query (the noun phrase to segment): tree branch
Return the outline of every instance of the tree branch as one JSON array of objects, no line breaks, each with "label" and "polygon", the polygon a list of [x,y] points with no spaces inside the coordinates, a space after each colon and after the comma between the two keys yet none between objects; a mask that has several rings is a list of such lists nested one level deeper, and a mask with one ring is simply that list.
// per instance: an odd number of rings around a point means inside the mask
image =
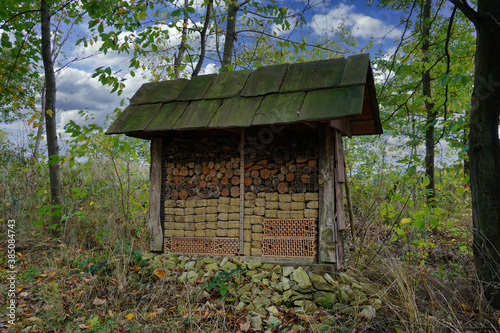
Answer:
[{"label": "tree branch", "polygon": [[468,4],[467,0],[448,0],[452,3],[473,23],[477,28],[479,24],[479,17],[477,12]]},{"label": "tree branch", "polygon": [[192,77],[197,76],[201,69],[203,65],[204,60],[206,51],[206,35],[210,21],[210,14],[212,10],[213,0],[210,0],[207,5],[207,11],[202,31],[200,33],[201,44],[200,49],[200,54],[197,65],[192,74]]}]

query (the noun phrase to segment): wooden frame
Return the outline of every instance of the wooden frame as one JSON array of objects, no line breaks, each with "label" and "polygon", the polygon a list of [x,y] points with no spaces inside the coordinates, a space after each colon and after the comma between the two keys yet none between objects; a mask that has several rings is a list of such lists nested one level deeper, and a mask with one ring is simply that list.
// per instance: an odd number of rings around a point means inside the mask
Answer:
[{"label": "wooden frame", "polygon": [[163,249],[164,240],[163,235],[163,230],[161,224],[161,212],[162,206],[161,197],[162,175],[161,171],[162,159],[162,138],[153,138],[151,141],[151,153],[150,178],[149,215],[148,213],[147,229],[150,239],[149,247],[151,252],[161,252]]}]

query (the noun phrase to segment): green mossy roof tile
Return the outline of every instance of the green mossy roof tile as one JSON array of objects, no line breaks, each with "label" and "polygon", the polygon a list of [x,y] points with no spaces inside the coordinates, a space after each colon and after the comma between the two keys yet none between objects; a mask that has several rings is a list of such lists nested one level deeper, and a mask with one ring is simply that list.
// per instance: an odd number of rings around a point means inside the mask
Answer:
[{"label": "green mossy roof tile", "polygon": [[212,74],[208,75],[201,75],[193,77],[185,87],[179,98],[180,101],[195,100],[199,100],[203,99],[206,93],[212,84],[214,80],[217,76],[216,74]]},{"label": "green mossy roof tile", "polygon": [[202,100],[198,101],[192,101],[188,106],[182,115],[176,123],[173,130],[180,130],[200,128],[207,128],[211,121],[214,115],[220,106],[223,100]]},{"label": "green mossy roof tile", "polygon": [[229,98],[234,97],[239,95],[245,84],[252,70],[243,70],[241,71],[225,72],[218,74],[208,91],[205,95],[204,99],[216,99]]},{"label": "green mossy roof tile", "polygon": [[131,105],[140,104],[146,104],[161,103],[173,101],[177,99],[189,80],[185,79],[180,79],[178,80],[174,80],[158,82],[154,82],[143,84],[139,89],[135,95],[131,98],[130,103]]},{"label": "green mossy roof tile", "polygon": [[157,113],[160,108],[161,104],[147,104],[143,105],[132,105],[127,107],[113,123],[108,130],[106,134],[121,134],[125,133],[138,131],[142,131],[146,129],[150,121],[155,117]]},{"label": "green mossy roof tile", "polygon": [[307,121],[326,119],[339,118],[358,115],[362,113],[362,109],[364,94],[364,86],[355,86],[353,87],[348,87],[325,90],[311,91],[307,93],[299,115],[298,120]]},{"label": "green mossy roof tile", "polygon": [[233,97],[235,98],[225,99],[213,118],[209,126],[210,128],[239,127],[246,127],[250,126],[257,110],[262,101],[263,97],[254,97],[250,98],[242,97]]},{"label": "green mossy roof tile", "polygon": [[346,59],[341,58],[339,59],[334,59],[304,63],[290,64],[283,83],[280,90],[281,93],[300,91],[307,91],[334,87],[339,85],[341,81],[345,65]]},{"label": "green mossy roof tile", "polygon": [[188,106],[188,102],[173,102],[165,104],[160,108],[155,117],[151,121],[148,126],[146,130],[149,131],[157,131],[172,130],[179,119]]},{"label": "green mossy roof tile", "polygon": [[241,95],[246,97],[251,96],[256,96],[269,94],[278,92],[282,84],[287,70],[289,65],[287,63],[282,65],[277,65],[265,67],[261,67],[256,70],[252,72],[246,83],[246,84],[241,93]]},{"label": "green mossy roof tile", "polygon": [[283,123],[288,123],[297,121],[299,112],[300,110],[306,94],[303,92],[296,92],[298,93],[278,94],[273,94],[265,96],[252,122],[252,125],[259,125]]},{"label": "green mossy roof tile", "polygon": [[361,85],[366,83],[367,77],[367,73],[369,66],[369,58],[368,54],[362,54],[349,57],[347,59],[340,86],[357,85]]}]

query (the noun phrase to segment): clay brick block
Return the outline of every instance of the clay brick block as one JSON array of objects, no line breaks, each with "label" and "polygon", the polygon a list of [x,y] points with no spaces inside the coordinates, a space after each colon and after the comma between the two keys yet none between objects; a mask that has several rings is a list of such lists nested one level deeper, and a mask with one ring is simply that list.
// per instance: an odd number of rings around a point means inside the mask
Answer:
[{"label": "clay brick block", "polygon": [[290,214],[290,218],[299,219],[304,218],[304,211],[302,210],[299,210],[295,211],[291,211]]},{"label": "clay brick block", "polygon": [[184,237],[185,235],[185,231],[183,230],[174,230],[174,237]]},{"label": "clay brick block", "polygon": [[196,230],[196,223],[184,223],[184,230],[187,231],[192,231]]},{"label": "clay brick block", "polygon": [[244,255],[246,256],[250,256],[251,254],[251,243],[245,242],[244,245]]},{"label": "clay brick block", "polygon": [[206,222],[198,222],[200,223],[195,223],[195,229],[198,230],[202,230],[206,229]]},{"label": "clay brick block", "polygon": [[235,205],[239,206],[240,204],[240,199],[238,198],[229,198],[231,199],[230,201],[230,205]]},{"label": "clay brick block", "polygon": [[265,206],[267,210],[271,209],[275,210],[279,208],[279,206],[278,201],[266,201],[266,206]]},{"label": "clay brick block", "polygon": [[184,223],[185,221],[185,217],[183,216],[175,216],[174,218],[175,222],[180,223]]},{"label": "clay brick block", "polygon": [[266,205],[266,201],[265,198],[259,198],[255,199],[255,206],[262,207],[264,207]]},{"label": "clay brick block", "polygon": [[218,221],[217,224],[217,228],[220,229],[225,229],[229,228],[229,222],[225,221]]},{"label": "clay brick block", "polygon": [[257,233],[261,233],[263,232],[263,228],[262,224],[253,224],[252,227],[252,232]]},{"label": "clay brick block", "polygon": [[176,201],[174,200],[165,200],[164,205],[165,208],[175,208],[176,206]]},{"label": "clay brick block", "polygon": [[279,211],[275,210],[266,210],[265,217],[268,218],[277,218],[277,212]]},{"label": "clay brick block", "polygon": [[231,198],[227,197],[219,197],[218,202],[219,205],[229,205],[231,200]]},{"label": "clay brick block", "polygon": [[230,220],[239,220],[240,214],[238,213],[231,213],[228,215],[229,219]]},{"label": "clay brick block", "polygon": [[280,219],[285,219],[290,218],[290,212],[288,211],[278,211],[277,214],[277,218]]},{"label": "clay brick block", "polygon": [[312,209],[318,209],[319,205],[318,201],[311,201],[307,203],[307,208]]},{"label": "clay brick block", "polygon": [[228,219],[228,213],[219,213],[218,216],[218,220],[221,221],[227,221]]},{"label": "clay brick block", "polygon": [[218,212],[221,213],[228,213],[230,209],[230,206],[227,204],[219,204],[218,207]]},{"label": "clay brick block", "polygon": [[214,207],[218,206],[219,202],[218,199],[206,199],[207,207]]},{"label": "clay brick block", "polygon": [[205,230],[197,230],[194,232],[196,237],[205,237],[206,235],[206,234]]},{"label": "clay brick block", "polygon": [[256,215],[260,215],[261,216],[265,215],[266,211],[265,207],[254,207],[254,212]]},{"label": "clay brick block", "polygon": [[227,232],[227,236],[230,237],[239,237],[239,230],[237,229],[229,229]]},{"label": "clay brick block", "polygon": [[279,201],[281,202],[288,203],[292,201],[292,198],[290,194],[280,194],[279,197]]},{"label": "clay brick block", "polygon": [[262,249],[251,248],[251,256],[258,256],[258,257],[262,256]]},{"label": "clay brick block", "polygon": [[266,193],[265,199],[267,200],[265,201],[278,201],[278,193]]},{"label": "clay brick block", "polygon": [[218,207],[216,206],[207,206],[206,209],[206,213],[209,214],[218,213]]},{"label": "clay brick block", "polygon": [[256,248],[261,249],[262,245],[261,241],[252,241],[251,246],[252,248]]},{"label": "clay brick block", "polygon": [[193,237],[195,236],[195,232],[194,230],[192,231],[186,230],[185,232],[185,236],[188,237]]},{"label": "clay brick block", "polygon": [[174,230],[164,230],[164,237],[172,237],[174,233]]},{"label": "clay brick block", "polygon": [[195,222],[195,215],[188,215],[183,217],[185,223],[186,222]]},{"label": "clay brick block", "polygon": [[214,229],[207,229],[206,231],[205,229],[206,237],[216,237],[216,230]]},{"label": "clay brick block", "polygon": [[202,215],[206,214],[206,207],[198,207],[200,208],[196,208],[195,211],[196,215]]},{"label": "clay brick block", "polygon": [[307,192],[309,193],[305,193],[305,200],[308,201],[318,201],[319,199],[319,194],[317,193],[311,193]]},{"label": "clay brick block", "polygon": [[175,219],[174,215],[164,215],[164,221],[167,222],[173,222]]},{"label": "clay brick block", "polygon": [[[260,241],[258,242],[262,241],[263,237],[263,234],[261,233],[252,233],[252,241]],[[251,246],[255,247],[254,245]]]},{"label": "clay brick block", "polygon": [[245,200],[244,205],[244,207],[248,208],[256,206],[255,205],[255,200]]},{"label": "clay brick block", "polygon": [[266,192],[260,192],[257,194],[257,198],[265,198],[266,196]]},{"label": "clay brick block", "polygon": [[205,199],[198,199],[200,200],[195,200],[196,204],[196,207],[206,207],[207,205],[207,200]]},{"label": "clay brick block", "polygon": [[252,231],[250,230],[244,230],[244,240],[249,241],[247,240],[251,240],[252,235]]},{"label": "clay brick block", "polygon": [[184,200],[177,200],[176,203],[176,207],[178,208],[182,208],[186,207],[186,201]]},{"label": "clay brick block", "polygon": [[164,224],[164,230],[173,230],[175,229],[174,224],[175,223],[169,222],[165,223]]},{"label": "clay brick block", "polygon": [[314,218],[318,217],[318,210],[316,209],[305,209],[304,212],[304,217],[309,218]]},{"label": "clay brick block", "polygon": [[229,212],[234,213],[238,212],[238,214],[240,210],[240,206],[238,205],[230,205]]},{"label": "clay brick block", "polygon": [[209,222],[217,222],[218,218],[218,214],[206,214],[206,221]]},{"label": "clay brick block", "polygon": [[292,202],[291,205],[291,210],[304,210],[305,208],[305,202],[301,201],[303,202]]},{"label": "clay brick block", "polygon": [[206,225],[206,229],[209,229],[216,230],[218,227],[217,223],[219,223],[215,221],[213,222],[207,222]]},{"label": "clay brick block", "polygon": [[185,215],[184,210],[184,208],[177,208],[173,209],[175,210],[175,215],[178,216],[183,216]]},{"label": "clay brick block", "polygon": [[201,214],[199,215],[194,215],[195,221],[196,222],[206,222],[206,216],[205,214]]},{"label": "clay brick block", "polygon": [[255,200],[256,196],[256,194],[252,192],[246,192],[245,195],[245,199],[248,200]]},{"label": "clay brick block", "polygon": [[177,208],[173,208],[169,207],[167,208],[165,208],[165,215],[175,215],[175,209]]},{"label": "clay brick block", "polygon": [[279,208],[282,210],[287,211],[291,209],[291,203],[287,202],[279,202]]},{"label": "clay brick block", "polygon": [[195,208],[196,206],[196,200],[189,200],[185,202],[185,207],[188,208]]},{"label": "clay brick block", "polygon": [[251,208],[244,208],[244,214],[245,216],[254,214],[254,209],[253,207]]},{"label": "clay brick block", "polygon": [[237,229],[239,230],[240,223],[238,222],[240,221],[234,220],[233,221],[229,221],[228,228],[231,229]]},{"label": "clay brick block", "polygon": [[305,200],[305,196],[304,193],[296,193],[292,195],[292,201],[299,202],[303,202]]},{"label": "clay brick block", "polygon": [[216,232],[217,237],[227,237],[228,233],[227,231],[229,230],[225,229],[217,229]]},{"label": "clay brick block", "polygon": [[194,215],[195,213],[195,208],[189,207],[185,208],[184,209],[185,215]]}]

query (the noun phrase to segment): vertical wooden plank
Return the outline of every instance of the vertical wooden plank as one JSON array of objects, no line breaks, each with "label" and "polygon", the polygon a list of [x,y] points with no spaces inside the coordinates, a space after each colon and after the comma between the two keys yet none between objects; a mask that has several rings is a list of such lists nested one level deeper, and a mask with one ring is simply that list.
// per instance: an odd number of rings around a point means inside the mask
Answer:
[{"label": "vertical wooden plank", "polygon": [[335,190],[334,167],[335,148],[334,143],[334,136],[333,129],[326,125],[320,129],[319,162],[319,180],[320,190],[319,197],[320,203],[319,230],[319,235],[318,258],[320,262],[333,263],[337,262],[336,247],[335,203]]},{"label": "vertical wooden plank", "polygon": [[155,252],[161,252],[163,249],[163,233],[161,225],[160,215],[162,203],[161,202],[161,193],[162,179],[161,175],[162,155],[162,138],[153,138],[151,142],[151,154],[150,177],[149,215],[148,213],[147,232],[149,233],[150,241],[150,251]]},{"label": "vertical wooden plank", "polygon": [[336,268],[339,269],[343,266],[344,259],[343,236],[343,230],[345,230],[345,217],[344,206],[343,185],[345,182],[345,161],[342,138],[342,133],[336,129],[334,131],[335,161],[334,165],[335,181],[335,211],[336,221],[335,225],[336,245]]},{"label": "vertical wooden plank", "polygon": [[239,236],[239,254],[243,256],[244,250],[244,211],[245,189],[244,183],[245,177],[245,171],[244,167],[245,163],[244,155],[245,157],[244,147],[244,143],[245,137],[244,132],[244,128],[241,129],[240,144],[240,205]]}]

